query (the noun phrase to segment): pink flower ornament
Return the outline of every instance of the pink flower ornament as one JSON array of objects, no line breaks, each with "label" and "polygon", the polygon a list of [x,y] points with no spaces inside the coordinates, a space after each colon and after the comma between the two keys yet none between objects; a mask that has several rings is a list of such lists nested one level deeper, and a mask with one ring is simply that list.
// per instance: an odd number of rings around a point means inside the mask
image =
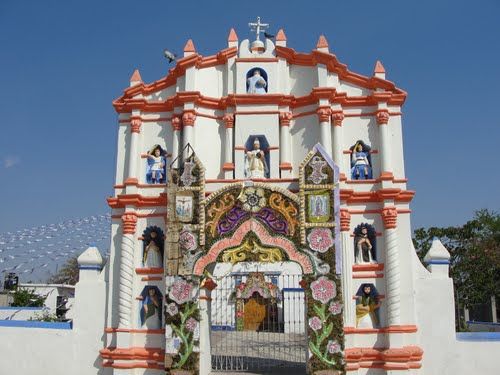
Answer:
[{"label": "pink flower ornament", "polygon": [[312,296],[316,300],[324,304],[326,304],[337,295],[335,283],[324,276],[322,276],[315,281],[311,283]]},{"label": "pink flower ornament", "polygon": [[316,316],[313,316],[315,317],[310,318],[308,322],[309,326],[315,331],[317,331],[321,329],[322,327],[322,323],[320,319]]},{"label": "pink flower ornament", "polygon": [[343,306],[341,303],[335,301],[330,304],[328,311],[334,315],[337,315],[341,313]]},{"label": "pink flower ornament", "polygon": [[171,299],[180,305],[191,300],[191,294],[193,289],[193,285],[189,283],[182,279],[178,279],[171,287],[169,295]]},{"label": "pink flower ornament", "polygon": [[194,318],[191,317],[185,322],[185,326],[188,331],[193,332],[195,331],[198,325],[198,323]]},{"label": "pink flower ornament", "polygon": [[308,242],[311,249],[318,252],[323,253],[327,252],[334,244],[334,241],[331,230],[327,228],[313,228],[309,233],[307,237]]},{"label": "pink flower ornament", "polygon": [[172,302],[173,303],[168,304],[166,308],[167,313],[171,316],[173,316],[177,314],[178,312],[178,308],[176,304]]},{"label": "pink flower ornament", "polygon": [[327,345],[327,349],[329,353],[334,354],[341,352],[341,348],[340,344],[336,341],[332,340],[329,340]]}]

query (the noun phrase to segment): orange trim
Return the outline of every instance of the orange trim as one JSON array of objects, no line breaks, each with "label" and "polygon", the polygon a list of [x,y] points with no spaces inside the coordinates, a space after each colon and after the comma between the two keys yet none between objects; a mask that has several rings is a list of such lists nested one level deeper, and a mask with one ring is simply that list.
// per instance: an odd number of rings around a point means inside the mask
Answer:
[{"label": "orange trim", "polygon": [[160,193],[159,196],[149,197],[151,196],[143,196],[140,194],[121,194],[116,197],[108,197],[107,200],[109,206],[114,209],[119,208],[123,208],[128,205],[136,207],[166,206],[167,202],[167,197],[166,193]]},{"label": "orange trim", "polygon": [[280,113],[280,111],[238,111],[233,114],[238,115],[275,115],[275,114],[279,115]]},{"label": "orange trim", "polygon": [[405,190],[399,189],[393,188],[395,189],[381,189],[377,191],[360,192],[356,192],[351,189],[340,189],[340,200],[349,203],[355,203],[378,202],[382,202],[386,199],[394,199],[395,202],[410,202],[413,198],[416,192]]},{"label": "orange trim", "polygon": [[137,185],[138,183],[138,179],[136,178],[131,177],[127,178],[124,182],[124,184],[125,186],[130,185]]},{"label": "orange trim", "polygon": [[141,281],[160,281],[164,278],[161,276],[145,276],[141,278]]},{"label": "orange trim", "polygon": [[238,62],[251,62],[249,63],[258,62],[277,62],[280,60],[277,58],[269,58],[261,57],[259,58],[236,58],[235,61]]},{"label": "orange trim", "polygon": [[324,35],[320,35],[316,46],[317,49],[322,48],[328,48],[328,43],[326,37]]},{"label": "orange trim", "polygon": [[386,72],[384,67],[380,61],[378,59],[374,68],[374,73],[382,73],[382,74]]},{"label": "orange trim", "polygon": [[234,163],[224,163],[222,169],[225,171],[230,171],[235,169],[235,167]]},{"label": "orange trim", "polygon": [[280,29],[276,35],[275,40],[278,41],[286,41],[287,39],[283,29]]},{"label": "orange trim", "polygon": [[381,273],[371,272],[353,272],[353,279],[375,278],[382,278],[385,276]]},{"label": "orange trim", "polygon": [[382,271],[384,268],[384,263],[380,263],[376,264],[355,264],[352,266],[352,270],[355,271]]},{"label": "orange trim", "polygon": [[[148,362],[146,361],[137,361],[129,363],[116,363],[115,364],[113,360],[109,360],[107,361],[103,361],[103,367],[110,367],[120,369],[128,369],[141,368],[156,369],[164,371],[164,367],[163,363],[161,364]],[[159,362],[163,362],[163,360],[161,361],[157,361]]]},{"label": "orange trim", "polygon": [[231,28],[229,33],[227,41],[230,42],[238,42],[238,37],[234,29],[235,28]]},{"label": "orange trim", "polygon": [[184,47],[184,52],[196,52],[194,44],[192,40],[193,39],[189,39],[186,43]]},{"label": "orange trim", "polygon": [[293,168],[291,163],[287,162],[284,162],[279,164],[279,168],[282,170],[292,170]]},{"label": "orange trim", "polygon": [[399,369],[403,370],[416,367],[409,367],[412,366],[421,366],[418,362],[422,360],[423,354],[423,350],[417,346],[406,346],[401,348],[349,348],[345,349],[345,359],[348,365],[348,370],[353,370],[360,367],[374,367],[386,369]]},{"label": "orange trim", "polygon": [[163,274],[163,268],[136,268],[135,270],[136,274],[144,275],[159,274]]},{"label": "orange trim", "polygon": [[163,334],[165,333],[165,329],[136,329],[116,328],[109,327],[105,328],[105,333],[114,333],[119,332],[134,333],[155,334]]},{"label": "orange trim", "polygon": [[130,78],[130,82],[138,82],[142,83],[142,79],[140,73],[138,69],[135,69],[131,77]]},{"label": "orange trim", "polygon": [[377,328],[362,328],[348,327],[344,327],[344,334],[361,334],[384,333],[414,333],[418,331],[417,325],[399,325],[397,326],[392,326],[380,328],[376,329]]}]

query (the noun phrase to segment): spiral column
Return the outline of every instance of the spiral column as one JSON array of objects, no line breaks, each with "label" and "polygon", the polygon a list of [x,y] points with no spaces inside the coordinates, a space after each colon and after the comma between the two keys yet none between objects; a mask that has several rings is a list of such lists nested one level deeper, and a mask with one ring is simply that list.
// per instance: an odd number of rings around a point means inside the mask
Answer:
[{"label": "spiral column", "polygon": [[127,212],[122,215],[123,231],[121,241],[120,264],[119,293],[118,311],[119,315],[119,328],[130,328],[131,326],[132,301],[134,268],[134,238],[137,220],[137,216],[135,212]]},{"label": "spiral column", "polygon": [[397,211],[395,207],[386,207],[382,209],[382,217],[384,224],[385,231],[384,236],[385,240],[386,262],[385,260],[386,278],[387,315],[388,318],[387,323],[388,326],[399,325],[401,321],[400,314],[400,267],[398,245],[398,239],[396,230],[397,222]]}]

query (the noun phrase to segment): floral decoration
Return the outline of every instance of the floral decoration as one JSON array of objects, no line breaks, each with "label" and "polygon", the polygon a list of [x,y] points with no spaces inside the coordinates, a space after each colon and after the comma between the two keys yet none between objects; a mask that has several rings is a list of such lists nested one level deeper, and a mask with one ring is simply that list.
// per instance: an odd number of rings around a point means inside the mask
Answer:
[{"label": "floral decoration", "polygon": [[242,202],[244,210],[250,212],[256,213],[266,206],[266,201],[264,189],[260,188],[249,187],[244,189],[238,198]]},{"label": "floral decoration", "polygon": [[334,244],[334,240],[333,238],[332,231],[328,228],[313,228],[309,233],[307,237],[308,242],[311,249],[318,252],[323,253],[327,252]]},{"label": "floral decoration", "polygon": [[179,305],[191,300],[191,294],[193,290],[193,285],[183,279],[179,279],[175,281],[170,290],[169,297]]},{"label": "floral decoration", "polygon": [[171,316],[173,316],[179,313],[178,307],[176,303],[172,302],[166,306],[166,312]]},{"label": "floral decoration", "polygon": [[334,315],[337,315],[341,313],[344,305],[336,301],[333,301],[330,305],[328,311]]},{"label": "floral decoration", "polygon": [[195,331],[198,325],[198,321],[191,317],[185,322],[185,326],[188,331],[193,332]]},{"label": "floral decoration", "polygon": [[309,326],[315,331],[317,331],[321,329],[323,325],[322,326],[322,322],[317,316],[313,316],[315,317],[310,318],[308,322]]},{"label": "floral decoration", "polygon": [[324,276],[323,276],[314,281],[311,283],[311,287],[312,295],[315,300],[319,301],[323,304],[327,304],[331,299],[335,298],[337,294],[336,290],[336,286],[334,281],[330,280]]},{"label": "floral decoration", "polygon": [[327,344],[327,348],[329,353],[333,354],[341,352],[341,345],[335,340],[329,340]]},{"label": "floral decoration", "polygon": [[197,239],[196,235],[191,232],[187,230],[183,230],[179,235],[179,244],[182,249],[186,251],[191,251],[196,250],[197,246]]}]

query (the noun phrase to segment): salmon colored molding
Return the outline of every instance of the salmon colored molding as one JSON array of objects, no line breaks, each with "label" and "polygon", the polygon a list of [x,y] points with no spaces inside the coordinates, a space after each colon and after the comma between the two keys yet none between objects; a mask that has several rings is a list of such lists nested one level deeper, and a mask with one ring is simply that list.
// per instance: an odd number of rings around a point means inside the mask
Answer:
[{"label": "salmon colored molding", "polygon": [[105,328],[105,333],[113,333],[120,332],[131,333],[152,334],[163,334],[165,333],[165,329],[137,329],[117,328],[116,328],[109,327]]},{"label": "salmon colored molding", "polygon": [[344,327],[344,334],[365,334],[388,333],[414,333],[418,331],[417,326],[413,325],[400,325],[396,326],[392,326],[381,328],[362,328],[348,327]]},{"label": "salmon colored molding", "polygon": [[284,163],[280,163],[279,166],[280,170],[292,170],[293,168],[291,163],[287,162],[282,162]]},{"label": "salmon colored molding", "polygon": [[138,69],[135,69],[131,77],[130,78],[130,82],[136,82],[143,83],[142,78]]},{"label": "salmon colored molding", "polygon": [[[155,369],[164,370],[164,366],[163,364],[147,362],[148,361],[137,361],[129,363],[116,363],[115,364],[113,360],[103,361],[103,367],[110,367],[120,369],[129,369],[140,368]],[[161,361],[157,361],[159,362],[163,362],[163,360]]]},{"label": "salmon colored molding", "polygon": [[416,192],[407,190],[397,189],[381,189],[377,191],[357,192],[351,189],[340,189],[340,200],[349,203],[357,203],[378,202],[382,202],[386,199],[393,199],[397,202],[410,202],[413,198]]},{"label": "salmon colored molding", "polygon": [[141,278],[141,281],[160,281],[164,278],[161,276],[145,276]]},{"label": "salmon colored molding", "polygon": [[123,224],[123,233],[126,234],[134,234],[136,229],[137,218],[137,214],[134,212],[125,212],[121,217]]},{"label": "salmon colored molding", "polygon": [[379,263],[375,264],[355,264],[352,266],[352,270],[355,271],[382,271],[384,268],[384,263]]},{"label": "salmon colored molding", "polygon": [[287,39],[283,29],[280,29],[276,35],[276,36],[275,40],[278,41],[287,41]]},{"label": "salmon colored molding", "polygon": [[164,357],[164,350],[160,348],[129,347],[131,348],[106,348],[100,350],[101,357],[104,359],[121,360],[146,360],[163,361]]},{"label": "salmon colored molding", "polygon": [[382,278],[384,277],[383,273],[369,272],[353,272],[353,279],[363,279],[378,278]]},{"label": "salmon colored molding", "polygon": [[381,62],[378,59],[377,61],[374,68],[374,73],[382,73],[380,74],[386,73],[385,69]]},{"label": "salmon colored molding", "polygon": [[225,171],[230,171],[235,169],[235,167],[234,163],[224,163],[222,169]]},{"label": "salmon colored molding", "polygon": [[278,247],[285,251],[291,261],[294,261],[301,265],[304,274],[309,274],[313,272],[313,266],[308,256],[297,251],[294,244],[286,238],[280,237],[272,237],[267,231],[261,223],[254,219],[250,219],[241,224],[231,237],[224,238],[214,243],[206,255],[202,256],[195,264],[193,272],[194,275],[201,275],[208,264],[215,262],[220,253],[226,249],[240,245],[246,234],[251,231],[255,233],[263,244],[265,245]]},{"label": "salmon colored molding", "polygon": [[231,28],[229,33],[227,41],[230,42],[238,42],[238,37],[234,29],[235,28]]},{"label": "salmon colored molding", "polygon": [[136,274],[144,275],[159,274],[163,274],[163,268],[135,268]]},{"label": "salmon colored molding", "polygon": [[194,44],[192,40],[193,39],[189,39],[184,47],[184,52],[196,52]]},{"label": "salmon colored molding", "polygon": [[127,194],[119,195],[116,197],[108,197],[107,199],[108,205],[112,208],[123,208],[127,205],[138,207],[161,206],[166,206],[167,202],[167,197],[166,193],[160,193],[160,195],[151,197],[149,196],[143,196],[139,194]]},{"label": "salmon colored molding", "polygon": [[[348,365],[360,366],[364,362],[370,362],[379,368],[388,369],[411,369],[410,364],[420,366],[418,362],[422,360],[423,354],[423,350],[417,346],[406,346],[402,348],[390,348],[386,349],[382,348],[349,348],[345,350],[345,359]],[[373,367],[373,365],[369,365],[366,367]],[[353,371],[356,368],[350,367]]]},{"label": "salmon colored molding", "polygon": [[326,37],[324,35],[320,35],[317,43],[316,46],[317,49],[322,48],[328,48],[328,43]]}]

